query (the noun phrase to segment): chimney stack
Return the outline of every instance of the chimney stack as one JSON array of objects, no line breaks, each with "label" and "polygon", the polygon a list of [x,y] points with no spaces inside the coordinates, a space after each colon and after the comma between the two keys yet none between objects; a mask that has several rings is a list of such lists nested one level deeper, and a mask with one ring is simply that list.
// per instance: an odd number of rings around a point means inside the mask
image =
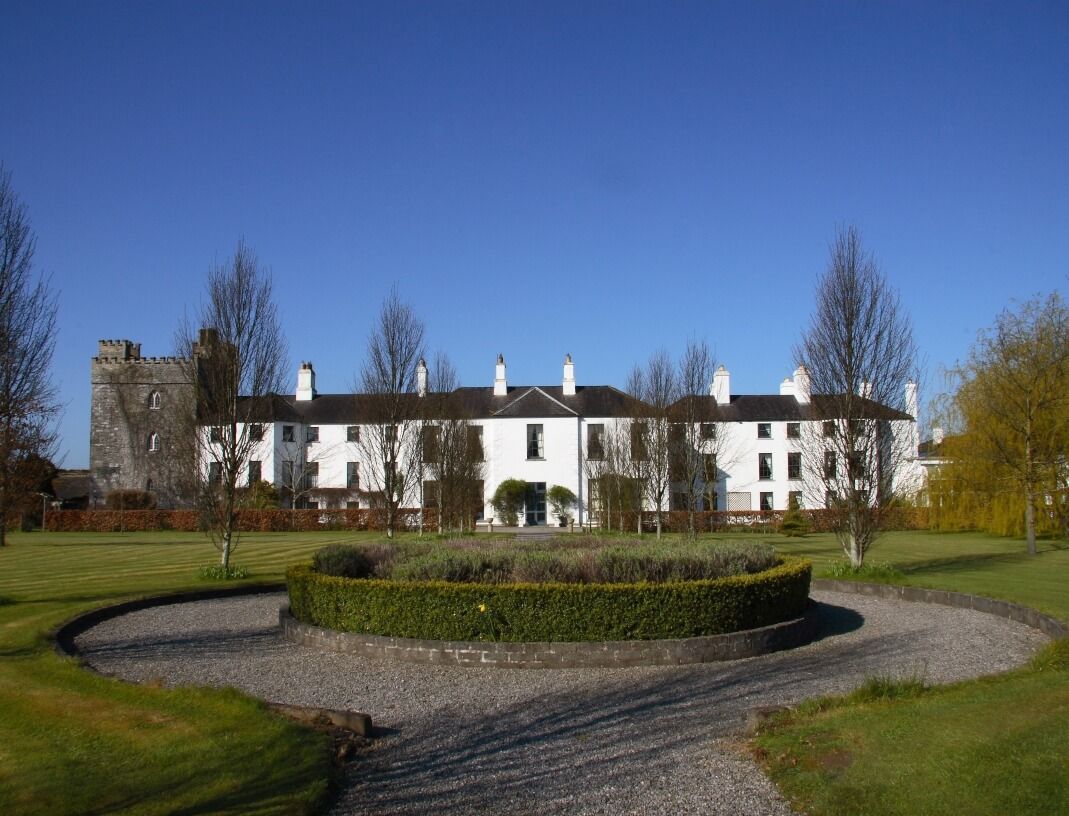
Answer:
[{"label": "chimney stack", "polygon": [[494,396],[503,396],[507,395],[506,369],[503,354],[498,355],[495,373],[494,391],[493,392]]},{"label": "chimney stack", "polygon": [[804,365],[800,365],[794,372],[794,394],[796,399],[799,404],[809,404],[811,401],[811,386],[809,373]]},{"label": "chimney stack", "polygon": [[873,391],[873,383],[866,381],[862,381],[859,385],[858,393],[862,398],[871,399]]},{"label": "chimney stack", "polygon": [[312,400],[316,397],[315,378],[315,373],[311,361],[302,363],[298,373],[296,396],[296,401],[308,401]]},{"label": "chimney stack", "polygon": [[909,380],[905,386],[905,412],[916,420],[918,419],[919,413],[918,386],[916,382]]},{"label": "chimney stack", "polygon": [[794,395],[794,382],[789,376],[782,381],[780,385],[780,395]]},{"label": "chimney stack", "polygon": [[710,391],[710,395],[714,397],[718,405],[726,405],[730,404],[731,393],[730,384],[730,372],[721,364],[714,374],[713,382]]},{"label": "chimney stack", "polygon": [[425,397],[428,390],[428,372],[425,360],[421,357],[418,361],[416,369],[417,379],[417,389],[419,397]]},{"label": "chimney stack", "polygon": [[574,366],[570,354],[566,354],[563,369],[563,383],[562,392],[564,396],[572,396],[576,394],[576,385],[574,373]]}]

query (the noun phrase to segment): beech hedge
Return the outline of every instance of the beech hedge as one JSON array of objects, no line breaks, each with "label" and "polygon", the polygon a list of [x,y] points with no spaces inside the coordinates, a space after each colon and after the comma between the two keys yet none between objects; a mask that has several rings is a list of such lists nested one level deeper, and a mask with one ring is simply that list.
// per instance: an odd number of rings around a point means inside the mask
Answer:
[{"label": "beech hedge", "polygon": [[486,640],[519,642],[672,639],[718,634],[770,625],[802,616],[807,605],[812,564],[806,559],[783,557],[777,566],[764,572],[710,580],[629,584],[483,584],[340,578],[319,574],[308,564],[297,565],[286,571],[291,612],[300,621],[332,630],[408,638],[456,641]]},{"label": "beech hedge", "polygon": [[[201,514],[195,510],[156,510],[73,510],[49,511],[47,515],[47,530],[53,532],[132,532],[166,530],[192,532],[204,529]],[[240,532],[305,532],[319,530],[385,530],[385,512],[373,509],[242,509],[237,512],[238,528]],[[413,509],[399,510],[398,528],[414,530],[419,528],[420,511]],[[425,529],[436,529],[437,516],[433,509],[423,510],[423,522]]]},{"label": "beech hedge", "polygon": [[[699,532],[723,532],[732,531],[777,532],[787,511],[783,510],[766,511],[750,510],[746,511],[697,511],[693,512],[695,529]],[[882,520],[882,530],[918,530],[929,529],[929,508],[917,507],[897,507],[886,511]],[[808,523],[810,533],[833,532],[838,515],[835,511],[823,509],[799,511]],[[636,531],[638,522],[637,511],[626,511],[621,513],[613,512],[610,519],[605,519],[602,513],[598,521],[602,527],[627,533]],[[685,532],[689,530],[690,513],[686,511],[665,511],[660,513],[661,529],[665,532]],[[642,530],[647,533],[656,531],[657,513],[650,511],[642,511]]]}]

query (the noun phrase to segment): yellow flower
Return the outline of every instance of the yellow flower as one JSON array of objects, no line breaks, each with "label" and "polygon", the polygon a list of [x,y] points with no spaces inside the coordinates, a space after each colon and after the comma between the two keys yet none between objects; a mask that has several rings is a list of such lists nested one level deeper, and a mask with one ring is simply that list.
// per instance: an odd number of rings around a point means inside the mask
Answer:
[{"label": "yellow flower", "polygon": [[485,613],[487,608],[485,603],[481,603],[483,604],[479,604],[478,608],[480,612],[481,613]]}]

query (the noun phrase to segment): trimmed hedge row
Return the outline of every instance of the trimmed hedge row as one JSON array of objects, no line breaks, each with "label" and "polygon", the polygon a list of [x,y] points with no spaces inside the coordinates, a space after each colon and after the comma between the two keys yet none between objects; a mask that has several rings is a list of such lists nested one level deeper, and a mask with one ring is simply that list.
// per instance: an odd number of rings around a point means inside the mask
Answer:
[{"label": "trimmed hedge row", "polygon": [[486,640],[520,642],[673,639],[726,633],[769,625],[801,616],[806,608],[811,574],[810,561],[786,556],[778,566],[764,572],[718,579],[657,584],[480,584],[337,578],[318,574],[307,564],[291,567],[286,574],[292,615],[302,622],[333,630],[408,638],[459,641]]},{"label": "trimmed hedge row", "polygon": [[[777,532],[787,511],[783,510],[767,511],[694,511],[694,527],[699,532],[751,531],[758,532]],[[922,530],[930,528],[928,508],[902,507],[886,510],[883,521],[883,530]],[[832,532],[838,515],[833,511],[822,509],[799,511],[809,524],[809,531],[815,533]],[[689,513],[685,511],[668,511],[660,513],[662,532],[686,532],[689,528]],[[636,511],[626,511],[621,514],[614,512],[608,524],[602,515],[601,525],[615,531],[622,527],[623,532],[635,532],[638,520]],[[643,532],[655,532],[657,513],[650,511],[642,511]]]},{"label": "trimmed hedge row", "polygon": [[[199,512],[193,510],[76,510],[48,511],[47,530],[54,532],[103,532],[173,530],[190,532],[202,529]],[[239,510],[239,529],[244,532],[302,532],[320,530],[385,530],[382,510],[355,509],[291,510],[285,509]],[[763,532],[777,532],[785,511],[695,511],[695,524],[699,532],[721,532],[732,530]],[[929,528],[928,508],[900,508],[887,512],[884,529],[920,530]],[[831,532],[835,514],[825,510],[809,510],[801,512],[809,521],[811,533]],[[662,529],[669,532],[682,532],[688,530],[688,513],[680,510],[661,513]],[[419,529],[420,509],[399,510],[399,527],[403,529]],[[423,509],[424,529],[434,529],[437,525],[436,509]],[[636,530],[637,518],[635,512],[626,512],[622,519],[624,533]],[[656,513],[643,512],[643,529],[649,533],[656,529]],[[614,513],[609,527],[616,531],[622,522],[619,514]]]},{"label": "trimmed hedge row", "polygon": [[[47,530],[53,532],[135,532],[161,530],[192,532],[204,529],[200,513],[195,510],[64,510],[47,512]],[[383,511],[372,509],[246,509],[238,511],[238,527],[241,532],[302,532],[320,530],[385,530],[385,515]],[[399,510],[398,525],[399,529],[419,529],[420,511],[416,509]],[[434,528],[437,524],[436,510],[423,510],[423,521],[425,528]]]}]

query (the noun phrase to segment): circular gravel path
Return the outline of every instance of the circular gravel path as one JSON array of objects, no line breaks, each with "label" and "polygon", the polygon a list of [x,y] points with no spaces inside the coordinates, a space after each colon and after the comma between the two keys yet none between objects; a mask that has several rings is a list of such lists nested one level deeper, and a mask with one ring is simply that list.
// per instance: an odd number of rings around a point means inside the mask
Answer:
[{"label": "circular gravel path", "polygon": [[821,604],[821,631],[816,642],[798,649],[740,661],[674,667],[539,670],[462,668],[406,664],[317,651],[286,642],[279,636],[277,611],[286,598],[282,593],[168,605],[137,611],[102,623],[77,638],[78,649],[96,670],[130,680],[237,687],[268,701],[364,711],[384,733],[348,772],[347,784],[331,814],[667,814],[792,814],[773,786],[733,744],[749,710],[756,706],[787,704],[818,695],[851,690],[870,675],[917,676],[936,684],[1007,670],[1024,662],[1047,638],[1024,625],[970,610],[824,592],[812,595]]}]

